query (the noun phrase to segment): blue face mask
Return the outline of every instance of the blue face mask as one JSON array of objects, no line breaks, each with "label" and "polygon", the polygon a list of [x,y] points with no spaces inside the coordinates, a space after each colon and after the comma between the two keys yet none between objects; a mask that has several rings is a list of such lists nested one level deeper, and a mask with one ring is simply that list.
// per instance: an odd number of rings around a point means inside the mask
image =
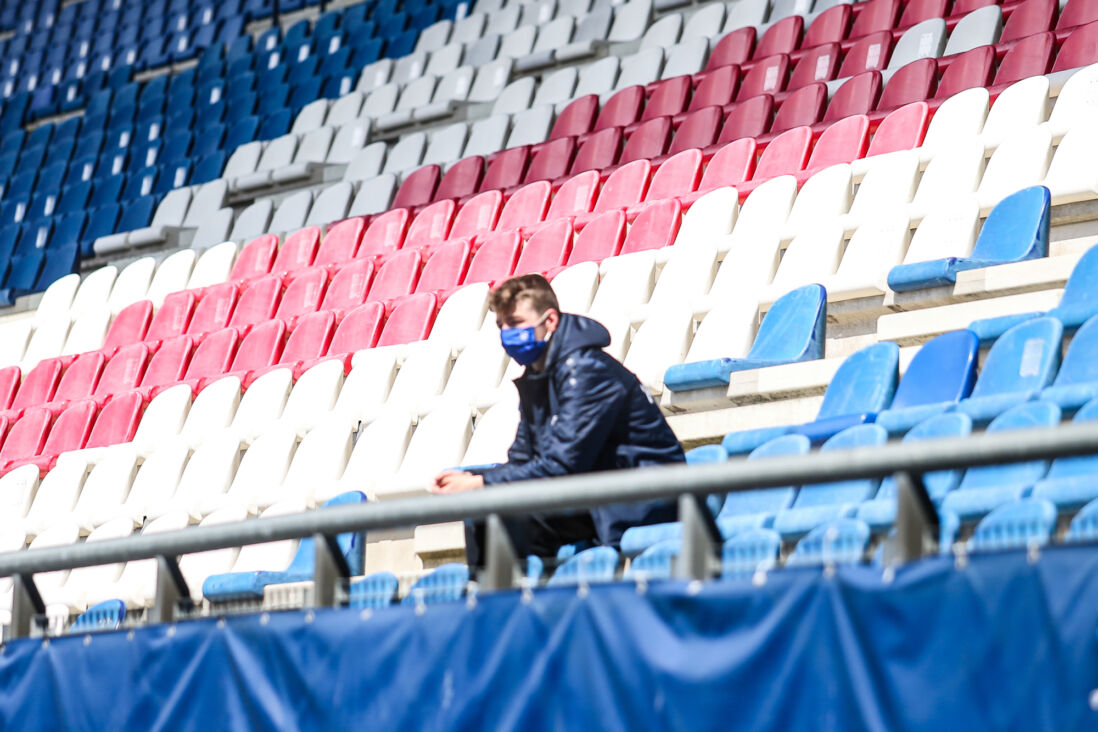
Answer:
[{"label": "blue face mask", "polygon": [[[513,359],[522,366],[528,366],[538,360],[544,353],[548,346],[548,339],[542,340],[536,338],[536,325],[523,328],[507,328],[501,329],[501,340],[504,351]],[[544,316],[538,324],[545,320]]]}]

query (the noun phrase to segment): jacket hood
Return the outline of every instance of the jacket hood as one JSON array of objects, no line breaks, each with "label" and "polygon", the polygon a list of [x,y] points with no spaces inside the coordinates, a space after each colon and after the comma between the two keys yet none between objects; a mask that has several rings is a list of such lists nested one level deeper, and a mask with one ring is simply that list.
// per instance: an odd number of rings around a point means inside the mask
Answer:
[{"label": "jacket hood", "polygon": [[607,347],[611,342],[610,334],[604,326],[596,321],[586,317],[572,314],[562,313],[560,325],[550,338],[549,352],[546,361],[546,371],[575,351],[586,348],[595,347],[601,349]]}]

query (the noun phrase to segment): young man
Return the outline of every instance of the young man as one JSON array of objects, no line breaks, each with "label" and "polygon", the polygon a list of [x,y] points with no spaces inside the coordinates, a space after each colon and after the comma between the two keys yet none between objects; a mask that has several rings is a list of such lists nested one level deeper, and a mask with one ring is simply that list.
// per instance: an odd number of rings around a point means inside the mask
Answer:
[{"label": "young man", "polygon": [[[495,314],[505,352],[527,369],[515,382],[519,396],[520,422],[506,463],[474,473],[448,470],[436,477],[433,491],[442,494],[478,490],[486,486],[538,478],[685,461],[682,449],[659,409],[635,376],[602,350],[611,343],[609,333],[601,324],[584,317],[562,313],[549,282],[540,275],[523,275],[506,281],[490,294],[490,308]],[[675,507],[663,501],[612,505],[562,514],[505,518],[517,555],[553,556],[561,545],[588,539],[617,547],[624,531],[631,526],[675,520]],[[482,528],[466,522],[467,559],[472,567],[481,564]]]}]

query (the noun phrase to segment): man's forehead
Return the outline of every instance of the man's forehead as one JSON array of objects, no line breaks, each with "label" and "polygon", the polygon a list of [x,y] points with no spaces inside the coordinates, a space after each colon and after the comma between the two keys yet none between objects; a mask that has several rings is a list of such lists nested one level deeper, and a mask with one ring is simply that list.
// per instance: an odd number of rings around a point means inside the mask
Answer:
[{"label": "man's forehead", "polygon": [[497,323],[509,322],[517,320],[525,320],[539,317],[538,314],[531,301],[525,298],[516,302],[511,309],[502,311],[496,313],[496,317]]}]

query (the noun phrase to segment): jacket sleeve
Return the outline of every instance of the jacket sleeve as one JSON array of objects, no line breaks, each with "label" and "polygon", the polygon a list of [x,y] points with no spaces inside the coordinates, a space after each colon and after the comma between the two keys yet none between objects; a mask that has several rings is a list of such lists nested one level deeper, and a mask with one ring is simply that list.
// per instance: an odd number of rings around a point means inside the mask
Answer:
[{"label": "jacket sleeve", "polygon": [[483,475],[486,485],[585,472],[592,469],[623,409],[626,401],[626,390],[624,385],[610,374],[602,363],[585,360],[581,368],[577,366],[563,374],[557,387],[558,411],[545,428],[546,434],[538,440],[540,449],[538,454],[521,463],[513,461],[485,471]]}]

